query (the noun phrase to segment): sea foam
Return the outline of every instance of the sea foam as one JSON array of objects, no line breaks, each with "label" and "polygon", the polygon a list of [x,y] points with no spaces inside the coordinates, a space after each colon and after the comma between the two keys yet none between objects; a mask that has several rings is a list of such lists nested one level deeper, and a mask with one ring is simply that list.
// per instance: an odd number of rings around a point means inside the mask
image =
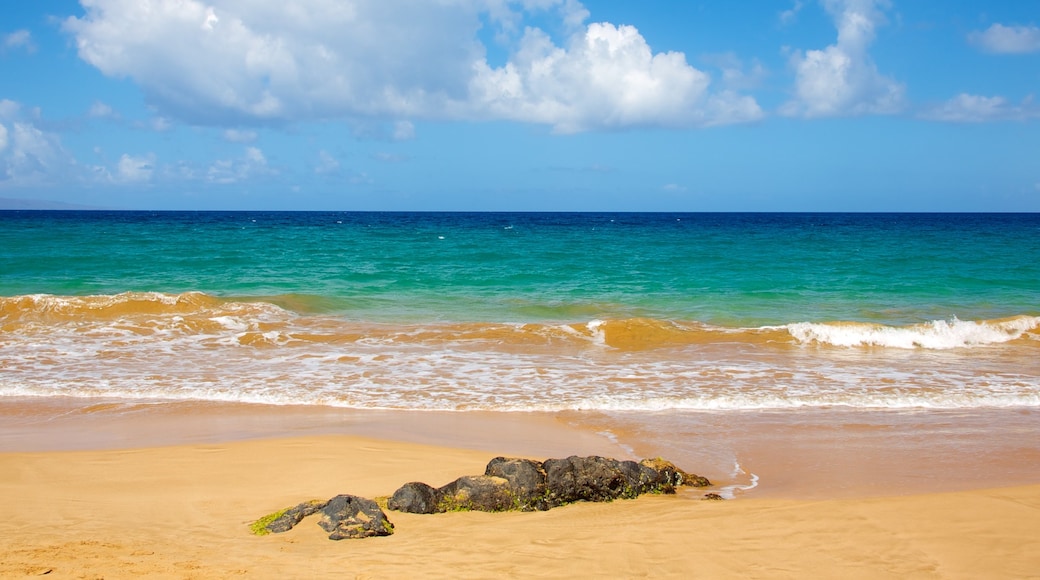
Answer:
[{"label": "sea foam", "polygon": [[907,349],[953,349],[989,345],[1010,342],[1035,333],[1040,327],[1040,317],[1021,316],[1013,318],[989,321],[936,320],[927,323],[903,327],[858,323],[814,323],[804,322],[785,326],[791,335],[802,343],[817,343],[842,347],[871,346]]}]

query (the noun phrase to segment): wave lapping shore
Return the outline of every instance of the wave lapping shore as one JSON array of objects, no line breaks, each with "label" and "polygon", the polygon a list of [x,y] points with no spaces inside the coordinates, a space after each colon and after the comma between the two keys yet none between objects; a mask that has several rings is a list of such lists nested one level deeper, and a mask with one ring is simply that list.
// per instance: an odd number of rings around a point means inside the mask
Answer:
[{"label": "wave lapping shore", "polygon": [[278,305],[293,298],[227,299],[201,293],[128,292],[112,295],[71,296],[31,295],[0,298],[0,324],[6,357],[0,396],[79,396],[322,405],[380,409],[554,411],[572,410],[769,409],[842,405],[857,408],[952,408],[1040,406],[1036,377],[1011,371],[1040,356],[1040,317],[1022,315],[987,321],[938,321],[900,326],[871,323],[796,323],[748,328],[723,327],[700,322],[639,318],[577,322],[364,322],[335,316],[296,313]]}]

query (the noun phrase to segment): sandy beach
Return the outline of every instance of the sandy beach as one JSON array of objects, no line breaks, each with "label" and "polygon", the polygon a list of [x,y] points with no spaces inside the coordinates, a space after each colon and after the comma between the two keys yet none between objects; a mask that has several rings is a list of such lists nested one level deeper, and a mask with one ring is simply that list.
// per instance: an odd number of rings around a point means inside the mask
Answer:
[{"label": "sandy beach", "polygon": [[[603,504],[578,504],[536,513],[455,513],[427,516],[388,512],[396,533],[386,538],[333,542],[310,518],[283,535],[252,536],[247,525],[262,515],[306,500],[348,493],[369,497],[389,495],[404,482],[417,480],[440,486],[461,475],[481,473],[488,459],[501,454],[543,458],[567,454],[625,454],[616,442],[545,417],[480,417],[455,418],[411,416],[397,437],[392,428],[403,416],[371,414],[341,429],[353,434],[320,434],[329,423],[300,421],[291,411],[222,410],[222,421],[204,420],[176,408],[168,413],[113,413],[107,407],[85,408],[41,423],[27,406],[7,405],[4,412],[0,459],[0,577],[108,578],[347,577],[688,577],[721,578],[845,577],[856,578],[1040,578],[1040,485],[921,494],[817,499],[747,496],[724,502],[701,501],[702,490]],[[272,426],[272,416],[285,417],[285,430]],[[476,442],[461,438],[478,431],[486,435]]]}]

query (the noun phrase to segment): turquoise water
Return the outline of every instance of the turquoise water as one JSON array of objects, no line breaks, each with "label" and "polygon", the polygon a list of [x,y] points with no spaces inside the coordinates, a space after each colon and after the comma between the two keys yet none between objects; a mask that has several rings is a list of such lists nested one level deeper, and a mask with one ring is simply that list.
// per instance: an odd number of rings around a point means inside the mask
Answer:
[{"label": "turquoise water", "polygon": [[171,212],[0,212],[0,395],[222,400],[380,408],[460,410],[675,409],[744,409],[834,406],[897,408],[1040,406],[1040,214],[555,214]]},{"label": "turquoise water", "polygon": [[304,314],[325,313],[366,320],[573,321],[591,318],[643,317],[699,321],[724,325],[755,325],[844,320],[901,324],[946,318],[985,319],[1040,313],[1040,217],[1034,214],[975,215],[779,214],[518,214],[5,212],[0,219],[0,296],[46,293],[60,295],[118,294],[126,291],[176,293],[195,291],[227,298],[274,297]]}]

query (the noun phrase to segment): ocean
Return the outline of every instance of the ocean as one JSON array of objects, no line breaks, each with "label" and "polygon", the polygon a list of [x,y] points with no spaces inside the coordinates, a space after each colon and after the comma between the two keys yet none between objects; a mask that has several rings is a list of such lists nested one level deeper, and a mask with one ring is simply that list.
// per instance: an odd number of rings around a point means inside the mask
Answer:
[{"label": "ocean", "polygon": [[1039,215],[319,213],[43,212],[0,212],[0,395],[191,399],[424,410],[751,409],[817,406],[953,408],[983,406],[1040,406],[1040,219]]},{"label": "ocean", "polygon": [[690,424],[689,416],[716,421],[730,414],[825,409],[901,412],[1040,408],[1040,214],[733,214],[0,211],[0,398],[57,397],[126,401],[209,401],[413,411],[548,412],[636,418],[640,430],[656,424],[656,438]]}]

